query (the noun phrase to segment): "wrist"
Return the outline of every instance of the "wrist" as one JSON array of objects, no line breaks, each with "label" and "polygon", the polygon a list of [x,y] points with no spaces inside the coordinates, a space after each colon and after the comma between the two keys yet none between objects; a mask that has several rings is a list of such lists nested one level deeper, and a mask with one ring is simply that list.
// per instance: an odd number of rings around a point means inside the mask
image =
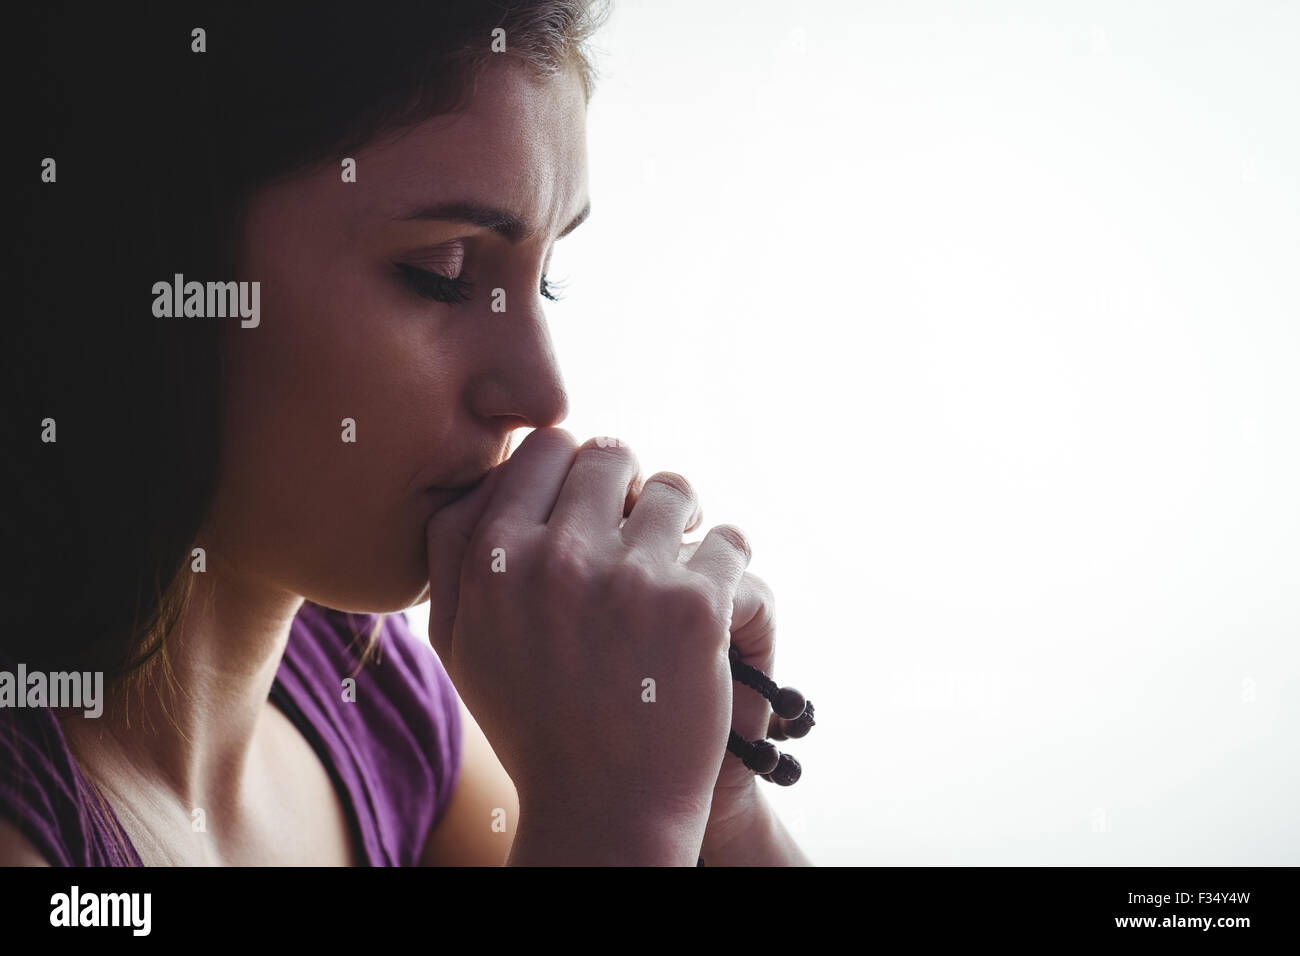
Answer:
[{"label": "wrist", "polygon": [[701,855],[706,866],[758,866],[762,867],[789,866],[814,866],[812,862],[794,840],[775,813],[761,796],[755,796],[755,802],[742,814],[734,818],[732,827],[711,836],[702,847]]},{"label": "wrist", "polygon": [[770,832],[775,816],[754,780],[742,793],[722,804],[715,798],[709,821],[701,847],[701,856],[707,865],[720,865],[737,846],[763,840]]},{"label": "wrist", "polygon": [[644,809],[634,812],[611,814],[607,808],[596,812],[582,812],[567,808],[551,808],[535,805],[521,806],[518,825],[507,866],[695,866],[704,837],[706,821],[703,813],[649,812]]}]

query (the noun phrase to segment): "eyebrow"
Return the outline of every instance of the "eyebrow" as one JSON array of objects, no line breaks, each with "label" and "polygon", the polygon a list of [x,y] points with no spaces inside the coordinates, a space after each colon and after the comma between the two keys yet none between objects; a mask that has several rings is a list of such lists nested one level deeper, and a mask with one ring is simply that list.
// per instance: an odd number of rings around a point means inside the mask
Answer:
[{"label": "eyebrow", "polygon": [[[453,200],[419,207],[394,218],[399,221],[430,220],[463,222],[479,227],[491,229],[511,242],[518,242],[534,235],[536,230],[521,217],[507,210],[471,200]],[[590,200],[556,238],[562,238],[572,232],[588,218],[591,208]]]}]

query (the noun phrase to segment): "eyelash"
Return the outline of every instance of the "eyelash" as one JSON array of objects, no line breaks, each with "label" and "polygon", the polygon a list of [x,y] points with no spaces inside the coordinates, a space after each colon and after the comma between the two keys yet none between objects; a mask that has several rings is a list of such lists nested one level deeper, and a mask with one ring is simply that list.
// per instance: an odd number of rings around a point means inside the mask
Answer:
[{"label": "eyelash", "polygon": [[[460,277],[452,278],[402,263],[395,263],[406,283],[418,294],[426,298],[448,304],[455,304],[467,301],[474,284]],[[539,285],[539,295],[551,301],[558,301],[562,298],[547,276],[542,276]]]}]

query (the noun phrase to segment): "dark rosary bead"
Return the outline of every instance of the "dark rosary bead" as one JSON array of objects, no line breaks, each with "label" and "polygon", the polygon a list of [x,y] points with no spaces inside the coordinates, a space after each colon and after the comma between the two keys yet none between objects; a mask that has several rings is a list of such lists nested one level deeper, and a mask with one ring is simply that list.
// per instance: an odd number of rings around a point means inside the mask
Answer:
[{"label": "dark rosary bead", "polygon": [[793,687],[782,687],[771,701],[772,708],[780,717],[790,720],[797,718],[803,713],[806,703],[804,696]]},{"label": "dark rosary bead", "polygon": [[814,715],[814,708],[812,702],[808,700],[805,711],[797,718],[783,722],[783,732],[790,738],[798,739],[806,736],[815,724]]},{"label": "dark rosary bead", "polygon": [[752,743],[750,749],[750,755],[744,762],[747,767],[761,775],[771,773],[777,768],[781,755],[780,751],[769,740],[759,740]]},{"label": "dark rosary bead", "polygon": [[769,724],[767,737],[776,741],[783,741],[789,739],[784,729],[785,721],[778,715],[774,713],[769,718]]},{"label": "dark rosary bead", "polygon": [[782,753],[776,769],[768,774],[762,775],[764,779],[782,786],[790,786],[797,782],[801,775],[801,766],[797,760],[790,755]]},{"label": "dark rosary bead", "polygon": [[[805,737],[815,724],[813,705],[794,687],[780,687],[766,674],[757,668],[743,662],[737,649],[733,646],[729,649],[730,663],[733,679],[753,689],[769,701],[773,711],[769,718],[767,737],[777,741]],[[741,759],[744,765],[766,780],[782,786],[791,786],[800,779],[802,768],[795,758],[782,752],[767,740],[750,742],[731,729],[727,749]]]}]

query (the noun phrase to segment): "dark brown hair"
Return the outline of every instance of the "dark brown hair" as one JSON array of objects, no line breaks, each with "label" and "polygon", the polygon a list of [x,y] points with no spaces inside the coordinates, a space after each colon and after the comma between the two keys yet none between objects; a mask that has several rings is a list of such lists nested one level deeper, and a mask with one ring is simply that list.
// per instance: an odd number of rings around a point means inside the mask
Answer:
[{"label": "dark brown hair", "polygon": [[[341,158],[392,131],[467,105],[483,68],[496,55],[518,58],[544,76],[576,64],[590,96],[592,72],[584,44],[608,12],[600,0],[301,2],[266,4],[168,2],[135,5],[46,3],[19,15],[9,32],[24,38],[30,69],[11,140],[26,164],[17,180],[17,228],[23,243],[9,286],[15,290],[4,384],[14,389],[5,451],[3,541],[18,567],[5,581],[6,626],[0,633],[0,651],[32,668],[102,670],[108,680],[147,673],[186,606],[192,586],[191,547],[212,500],[218,463],[220,322],[154,318],[146,290],[177,273],[210,279],[233,277],[240,208],[262,186]],[[56,182],[43,182],[44,158],[56,160]],[[492,51],[494,29],[504,29],[505,54]],[[42,441],[46,419],[53,419],[56,441]],[[206,52],[195,52],[194,29],[203,29]]]}]

